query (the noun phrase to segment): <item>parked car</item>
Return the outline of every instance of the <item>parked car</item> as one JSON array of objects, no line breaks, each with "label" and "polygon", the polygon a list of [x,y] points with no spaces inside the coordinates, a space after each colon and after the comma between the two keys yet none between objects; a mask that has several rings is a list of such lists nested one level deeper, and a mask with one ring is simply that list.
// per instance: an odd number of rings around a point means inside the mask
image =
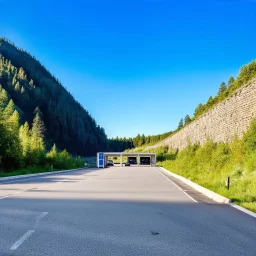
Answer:
[{"label": "parked car", "polygon": [[112,160],[108,160],[107,163],[108,166],[114,166],[114,164]]},{"label": "parked car", "polygon": [[127,162],[126,161],[125,166],[130,166],[130,164],[131,163]]}]

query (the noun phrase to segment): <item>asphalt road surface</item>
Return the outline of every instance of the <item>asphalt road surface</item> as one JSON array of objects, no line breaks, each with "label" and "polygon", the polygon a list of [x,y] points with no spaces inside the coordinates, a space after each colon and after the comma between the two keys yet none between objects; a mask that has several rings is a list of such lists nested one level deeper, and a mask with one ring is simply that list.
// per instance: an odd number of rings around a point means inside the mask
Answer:
[{"label": "asphalt road surface", "polygon": [[174,184],[155,167],[114,167],[105,169],[89,169],[60,174],[54,174],[41,177],[33,177],[0,182],[0,256],[17,255],[45,256],[104,255],[112,256],[117,255],[137,255],[141,256],[160,255],[204,255],[240,255],[256,255],[256,219],[227,205],[222,205],[211,202],[195,202]]}]

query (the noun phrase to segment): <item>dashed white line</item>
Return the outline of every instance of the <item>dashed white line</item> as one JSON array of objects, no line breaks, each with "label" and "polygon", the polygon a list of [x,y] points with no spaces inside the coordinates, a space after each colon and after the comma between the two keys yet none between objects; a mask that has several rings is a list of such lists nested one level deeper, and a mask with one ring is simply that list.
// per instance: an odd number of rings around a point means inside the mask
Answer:
[{"label": "dashed white line", "polygon": [[46,216],[50,213],[48,212],[42,212],[36,219],[36,225]]},{"label": "dashed white line", "polygon": [[[17,194],[29,191],[36,190],[48,187],[52,185],[61,183],[70,180],[68,179],[64,179],[62,180],[61,180],[57,182],[52,182],[49,184],[39,187],[29,189],[16,192],[16,193],[11,194],[1,197],[0,196],[0,200],[3,199],[8,198]],[[3,184],[9,184],[14,183],[14,181],[12,182],[0,183],[0,185]],[[77,174],[78,178],[80,176],[85,176],[89,173],[84,173],[86,174],[78,175]],[[33,179],[37,178],[35,177],[31,177],[33,178],[28,178],[25,180]],[[90,177],[89,179],[91,179]],[[87,178],[86,180],[88,180]]]},{"label": "dashed white line", "polygon": [[62,180],[58,181],[60,182],[56,182],[57,184],[65,181],[68,181],[68,179],[64,179]]},{"label": "dashed white line", "polygon": [[10,250],[15,250],[26,240],[36,231],[34,230],[30,230],[28,231],[17,241],[11,246]]},{"label": "dashed white line", "polygon": [[2,197],[0,197],[0,200],[6,198],[8,198],[9,197],[20,193],[24,191],[20,191],[13,193],[13,194]]},{"label": "dashed white line", "polygon": [[[52,185],[60,183],[64,181],[66,181],[69,179],[66,179],[62,180],[58,182],[51,183],[40,187],[37,187],[29,189],[16,192],[12,194],[7,195],[2,197],[0,197],[0,200],[3,199],[13,196],[17,194],[29,191],[36,190],[48,187]],[[0,184],[1,186],[1,182]]]},{"label": "dashed white line", "polygon": [[191,200],[197,203],[199,202],[196,200],[183,190],[182,190],[184,194],[188,196]]},{"label": "dashed white line", "polygon": [[[47,176],[47,175],[43,176],[37,176],[28,178],[24,177],[25,178],[21,177],[16,179],[10,180],[8,180],[5,182],[0,181],[0,185],[3,184],[11,184],[19,182],[24,182],[28,180],[43,178]],[[50,174],[53,175],[55,174]]]},{"label": "dashed white line", "polygon": [[197,203],[199,202],[197,201],[189,195],[181,188],[175,183],[167,177],[160,171],[156,168],[157,171],[169,181],[174,185],[180,190],[188,197],[193,201]]}]

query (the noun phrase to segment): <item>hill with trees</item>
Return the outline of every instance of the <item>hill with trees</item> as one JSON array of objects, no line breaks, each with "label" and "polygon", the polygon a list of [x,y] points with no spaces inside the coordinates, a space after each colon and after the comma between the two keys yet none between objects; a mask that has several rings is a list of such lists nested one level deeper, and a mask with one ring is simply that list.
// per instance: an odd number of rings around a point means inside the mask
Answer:
[{"label": "hill with trees", "polygon": [[243,86],[253,79],[256,78],[256,60],[253,60],[253,61],[247,64],[242,66],[238,75],[236,79],[232,76],[230,76],[227,82],[221,82],[219,89],[216,96],[215,97],[211,96],[209,98],[205,104],[199,103],[194,112],[194,115],[191,119],[188,114],[184,119],[182,118],[179,123],[177,130],[181,129],[192,121],[198,118],[202,115],[221,102],[232,95],[235,91]]},{"label": "hill with trees", "polygon": [[49,153],[46,153],[44,139],[45,127],[42,118],[42,113],[39,108],[35,108],[33,121],[31,127],[26,121],[22,126],[20,123],[20,117],[19,113],[20,109],[17,108],[5,89],[0,85],[0,172],[0,176],[5,176],[7,171],[8,172],[15,169],[26,168],[24,171],[19,171],[15,174],[46,171],[53,170],[53,164],[55,169],[58,169],[83,167],[84,163],[81,158],[74,158],[65,150],[58,152],[55,143]]},{"label": "hill with trees", "polygon": [[[81,155],[85,156],[94,155],[98,151],[106,149],[108,144],[107,137],[103,128],[99,126],[91,116],[73,97],[62,85],[43,65],[27,52],[19,48],[4,38],[0,38],[0,83],[2,92],[12,103],[8,108],[14,107],[16,117],[21,125],[27,122],[28,128],[31,129],[35,110],[39,113],[45,126],[44,132],[46,148],[50,149],[55,142],[57,147],[62,149],[66,148],[70,152],[75,155]],[[1,98],[3,108],[7,107]]]},{"label": "hill with trees", "polygon": [[163,140],[168,137],[173,135],[179,131],[184,127],[201,116],[219,103],[227,98],[231,95],[238,89],[254,78],[256,77],[256,60],[254,60],[247,65],[242,66],[240,70],[239,74],[236,79],[232,76],[228,79],[227,83],[223,82],[220,85],[217,95],[214,97],[210,96],[208,100],[205,104],[199,103],[195,110],[192,118],[188,114],[183,118],[181,118],[177,126],[176,130],[168,132],[162,134],[146,136],[143,134],[138,134],[136,137],[127,139],[127,138],[114,138],[110,140],[111,148],[120,149],[115,151],[121,151],[129,149],[138,150],[137,148],[141,147],[144,151],[146,146],[151,146]]},{"label": "hill with trees", "polygon": [[132,149],[137,147],[141,147],[145,145],[152,145],[170,136],[173,132],[171,131],[163,134],[146,136],[143,134],[138,134],[136,137],[132,138],[125,138],[127,137],[121,138],[117,137],[108,140],[108,150],[115,152],[119,152],[124,151],[128,149]]},{"label": "hill with trees", "polygon": [[[246,131],[245,130],[242,137],[234,136],[230,143],[223,141],[217,143],[209,138],[202,146],[200,143],[192,144],[190,141],[185,149],[181,150],[171,148],[167,145],[162,146],[154,145],[154,147],[147,147],[147,145],[140,145],[136,148],[132,149],[131,152],[156,152],[157,156],[158,164],[175,173],[185,177],[205,187],[229,198],[235,203],[256,212],[256,121],[255,117]],[[199,104],[195,111],[193,118],[187,117],[181,119],[176,130],[170,135],[173,135],[181,130],[185,126],[205,113],[231,95],[236,93],[238,89],[255,81],[256,75],[256,62],[255,60],[247,65],[242,67],[236,79],[231,76],[228,81],[228,83],[222,82],[215,97],[210,96],[206,104]],[[228,177],[230,177],[231,186],[227,190],[226,183]]]}]

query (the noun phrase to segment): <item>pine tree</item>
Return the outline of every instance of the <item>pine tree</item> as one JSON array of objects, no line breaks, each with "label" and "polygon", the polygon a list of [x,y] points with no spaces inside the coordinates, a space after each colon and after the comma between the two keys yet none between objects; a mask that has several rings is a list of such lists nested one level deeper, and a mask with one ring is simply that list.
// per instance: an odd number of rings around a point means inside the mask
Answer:
[{"label": "pine tree", "polygon": [[146,139],[144,134],[142,134],[141,139],[141,144],[140,142],[141,146],[145,144],[146,143]]},{"label": "pine tree", "polygon": [[47,157],[54,158],[56,157],[58,152],[57,153],[57,148],[55,142],[54,144],[50,151],[47,155]]},{"label": "pine tree", "polygon": [[225,83],[226,82],[222,82],[221,84],[218,92],[218,96],[222,95],[225,91],[226,91],[227,87]]},{"label": "pine tree", "polygon": [[210,96],[207,102],[207,105],[210,106],[214,103],[214,101],[212,97],[213,96]]},{"label": "pine tree", "polygon": [[203,113],[204,109],[205,109],[203,105],[203,104],[200,103],[197,107],[195,111],[194,116],[196,117]]},{"label": "pine tree", "polygon": [[19,115],[17,111],[15,110],[12,115],[11,115],[7,121],[7,124],[11,130],[15,133],[15,137],[18,133],[20,124],[19,126]]},{"label": "pine tree", "polygon": [[42,120],[42,114],[39,108],[38,108],[34,111],[35,115],[32,126],[32,136],[34,136],[34,138],[39,138],[44,139],[45,128],[44,124]]},{"label": "pine tree", "polygon": [[179,123],[178,125],[178,129],[180,129],[184,126],[183,122],[183,118],[182,118]]},{"label": "pine tree", "polygon": [[229,87],[233,84],[235,80],[233,76],[230,76],[229,80],[228,81],[228,87]]},{"label": "pine tree", "polygon": [[9,100],[6,90],[3,89],[1,85],[0,86],[0,113],[3,113],[4,109],[5,109],[9,102]]},{"label": "pine tree", "polygon": [[11,115],[11,110],[15,108],[12,105],[11,100],[3,112],[5,113],[4,118],[1,122],[2,130],[3,133],[0,140],[0,147],[4,147],[0,150],[1,152],[1,160],[5,168],[8,169],[17,168],[21,166],[22,162],[22,150],[19,138],[18,130],[19,128],[19,115],[17,111],[15,110]]},{"label": "pine tree", "polygon": [[26,76],[23,68],[21,68],[23,67],[19,68],[18,75],[17,75],[19,79],[24,80],[26,79]]},{"label": "pine tree", "polygon": [[29,83],[30,86],[33,87],[34,87],[34,81],[31,79]]},{"label": "pine tree", "polygon": [[20,85],[18,81],[15,85],[15,91],[18,92],[20,91]]},{"label": "pine tree", "polygon": [[16,75],[14,75],[12,81],[12,85],[14,86],[16,84],[17,80],[16,79]]},{"label": "pine tree", "polygon": [[20,127],[19,134],[19,136],[21,143],[23,154],[26,157],[30,150],[30,133],[29,126],[27,122],[26,121],[24,125]]},{"label": "pine tree", "polygon": [[14,104],[12,100],[10,100],[8,104],[4,110],[3,113],[4,120],[8,120],[14,112],[15,108],[14,109]]},{"label": "pine tree", "polygon": [[49,161],[50,164],[55,165],[58,161],[58,154],[56,145],[54,144],[51,150],[50,149],[50,153],[49,151],[46,156]]},{"label": "pine tree", "polygon": [[185,125],[189,123],[190,121],[191,123],[191,119],[189,115],[186,115],[184,121],[185,121]]},{"label": "pine tree", "polygon": [[40,117],[39,111],[37,111],[33,121],[31,132],[31,141],[30,146],[33,157],[33,160],[34,164],[42,164],[45,158],[45,154],[44,137],[45,127],[43,122],[41,118]]}]

